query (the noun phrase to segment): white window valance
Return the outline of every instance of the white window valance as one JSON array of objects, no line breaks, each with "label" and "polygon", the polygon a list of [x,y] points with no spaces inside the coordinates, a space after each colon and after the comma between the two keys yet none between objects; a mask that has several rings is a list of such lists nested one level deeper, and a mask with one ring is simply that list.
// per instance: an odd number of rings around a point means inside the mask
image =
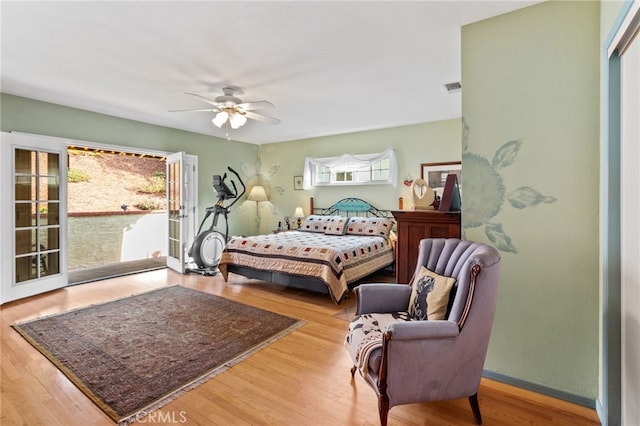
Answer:
[{"label": "white window valance", "polygon": [[316,158],[306,157],[305,160],[303,176],[303,189],[310,189],[313,185],[313,180],[312,175],[315,168],[319,166],[324,166],[330,168],[340,168],[343,170],[349,170],[371,165],[376,162],[387,159],[389,160],[389,177],[387,182],[397,188],[398,177],[397,179],[397,161],[395,152],[392,148],[379,153],[361,154],[354,155],[350,154],[345,154],[335,157]]}]

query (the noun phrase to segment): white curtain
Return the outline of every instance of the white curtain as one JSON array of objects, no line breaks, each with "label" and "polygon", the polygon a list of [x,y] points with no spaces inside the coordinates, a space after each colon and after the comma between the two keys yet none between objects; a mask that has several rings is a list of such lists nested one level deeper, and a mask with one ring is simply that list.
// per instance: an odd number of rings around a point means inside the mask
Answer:
[{"label": "white curtain", "polygon": [[332,168],[338,166],[342,166],[347,170],[369,165],[374,162],[389,159],[389,182],[395,187],[397,187],[398,178],[397,177],[397,161],[394,149],[388,149],[383,152],[379,153],[353,155],[349,154],[344,154],[338,157],[313,158],[309,157],[305,158],[303,178],[303,189],[309,189],[313,186],[312,177],[312,171],[314,167],[321,166],[326,166]]}]

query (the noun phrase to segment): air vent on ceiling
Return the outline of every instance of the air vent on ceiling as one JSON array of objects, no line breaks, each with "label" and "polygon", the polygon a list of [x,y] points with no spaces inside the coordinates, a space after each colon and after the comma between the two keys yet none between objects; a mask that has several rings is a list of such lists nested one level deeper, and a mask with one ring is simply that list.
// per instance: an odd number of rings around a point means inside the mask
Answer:
[{"label": "air vent on ceiling", "polygon": [[453,93],[461,90],[461,83],[459,82],[452,82],[454,83],[449,83],[444,85],[447,90],[449,93]]}]

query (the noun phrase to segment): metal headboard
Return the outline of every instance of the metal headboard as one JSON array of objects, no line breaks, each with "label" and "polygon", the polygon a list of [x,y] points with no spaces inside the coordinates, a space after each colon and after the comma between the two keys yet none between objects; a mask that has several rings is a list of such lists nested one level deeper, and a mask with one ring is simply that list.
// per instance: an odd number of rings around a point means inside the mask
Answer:
[{"label": "metal headboard", "polygon": [[314,200],[312,196],[310,199],[310,210],[311,214],[328,215],[355,216],[376,217],[386,217],[393,218],[391,210],[382,210],[361,199],[352,197],[342,199],[331,206],[326,208],[322,208],[314,207]]}]

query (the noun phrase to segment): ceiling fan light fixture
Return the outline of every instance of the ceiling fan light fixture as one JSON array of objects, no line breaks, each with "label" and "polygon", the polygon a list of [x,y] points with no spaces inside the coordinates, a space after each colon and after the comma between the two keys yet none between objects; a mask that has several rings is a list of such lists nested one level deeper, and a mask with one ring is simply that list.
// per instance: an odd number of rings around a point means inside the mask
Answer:
[{"label": "ceiling fan light fixture", "polygon": [[221,111],[216,114],[216,115],[212,120],[213,124],[220,128],[221,128],[228,119],[229,118],[229,114],[225,111]]},{"label": "ceiling fan light fixture", "polygon": [[229,120],[232,128],[232,129],[236,129],[242,126],[246,123],[247,119],[244,115],[236,112],[230,114]]},{"label": "ceiling fan light fixture", "polygon": [[235,130],[245,125],[248,119],[256,120],[272,124],[278,124],[280,120],[254,111],[257,110],[275,106],[270,102],[265,100],[248,102],[244,102],[239,98],[232,95],[236,89],[232,87],[223,88],[224,95],[212,99],[193,93],[184,93],[186,94],[197,97],[211,105],[209,108],[205,108],[186,110],[174,110],[169,112],[192,111],[199,111],[216,112],[215,117],[211,120],[213,124],[219,128],[225,127],[227,134],[231,129]]}]

